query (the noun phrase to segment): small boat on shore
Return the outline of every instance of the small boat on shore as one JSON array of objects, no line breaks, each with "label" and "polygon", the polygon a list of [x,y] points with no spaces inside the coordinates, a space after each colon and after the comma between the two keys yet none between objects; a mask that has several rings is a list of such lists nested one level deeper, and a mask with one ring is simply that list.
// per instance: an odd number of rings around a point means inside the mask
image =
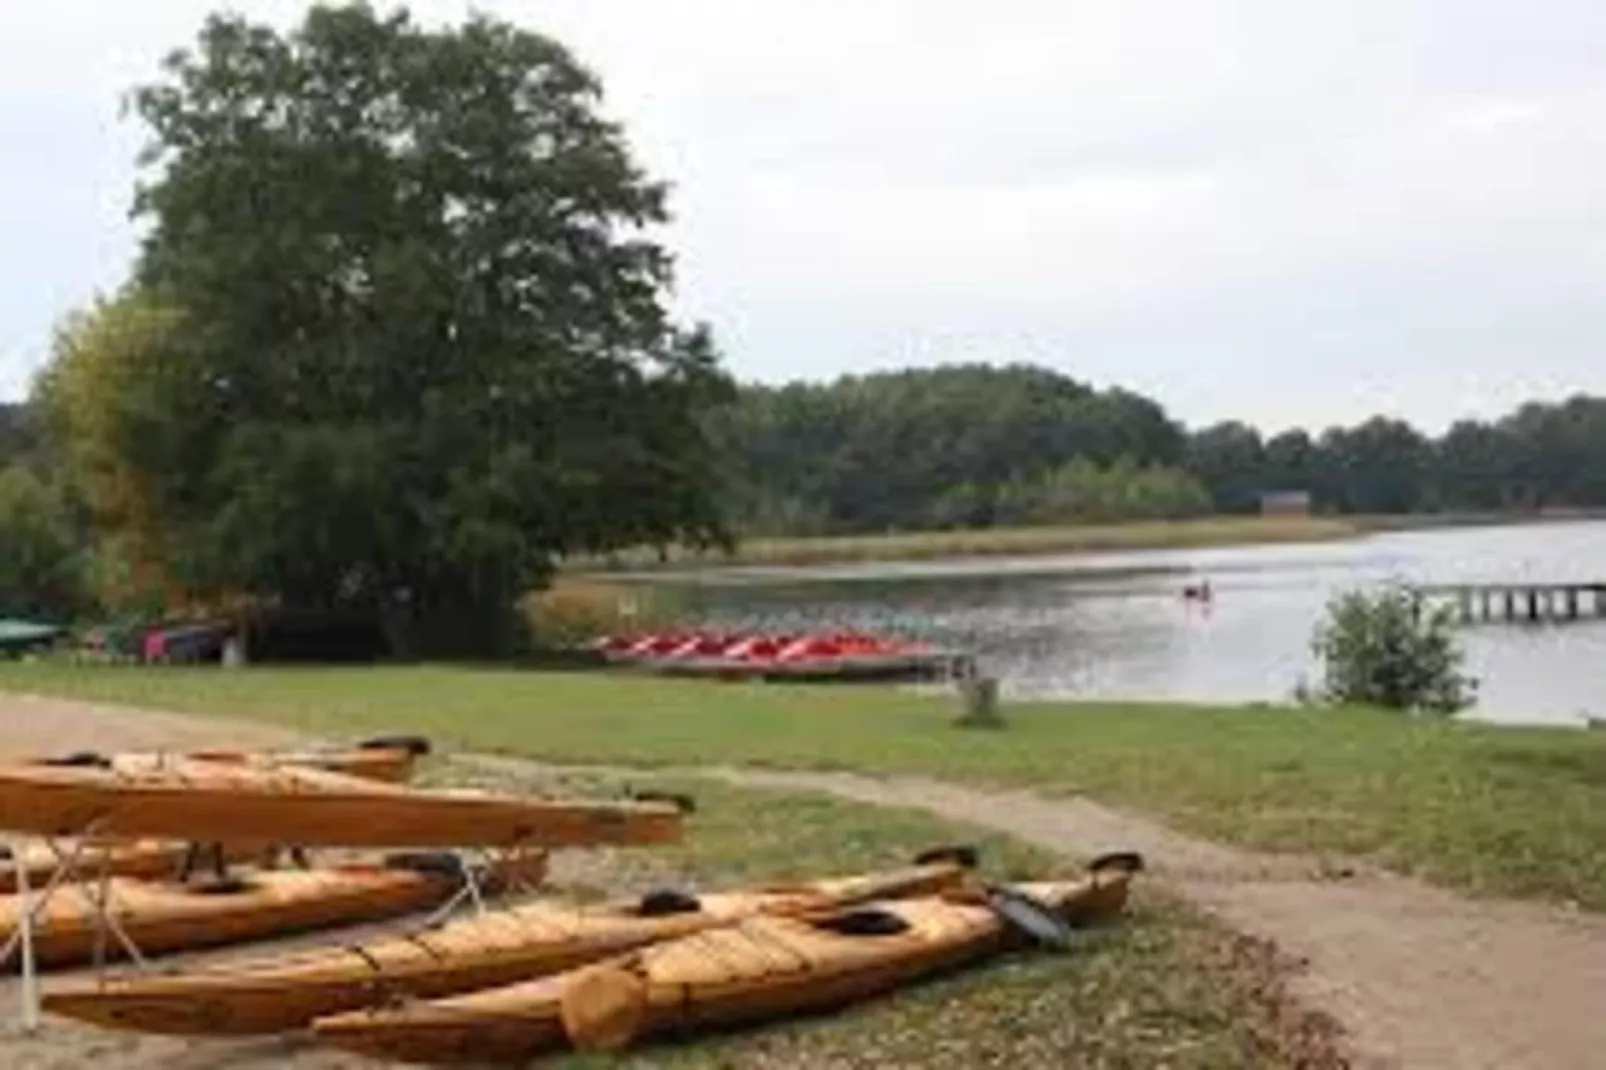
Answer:
[{"label": "small boat on shore", "polygon": [[135,975],[61,987],[45,995],[44,1009],[98,1025],[157,1033],[250,1035],[300,1028],[320,1017],[399,997],[428,998],[505,985],[558,972],[665,939],[733,923],[754,914],[794,914],[891,896],[928,894],[958,884],[974,859],[961,852],[937,851],[929,862],[853,876],[700,895],[661,891],[628,901],[578,908],[547,902],[519,904],[452,921],[435,929],[343,947],[241,961],[167,975]]},{"label": "small boat on shore", "polygon": [[153,838],[237,845],[273,845],[379,847],[512,846],[543,847],[678,843],[682,829],[682,809],[667,803],[524,797],[473,790],[421,790],[298,765],[275,765],[176,757],[120,768],[116,761],[0,764],[0,829],[50,836]]},{"label": "small boat on shore", "polygon": [[188,752],[189,756],[203,760],[257,762],[273,765],[296,765],[390,783],[401,783],[410,779],[419,760],[431,754],[433,747],[427,738],[414,735],[380,737],[362,741],[352,746],[278,751],[201,750]]},{"label": "small boat on shore", "polygon": [[[431,754],[431,744],[422,736],[391,736],[362,741],[352,746],[290,750],[205,749],[180,752],[177,756],[189,759],[219,762],[263,768],[299,766],[389,783],[400,783],[409,780],[419,759]],[[112,767],[132,772],[160,767],[175,755],[154,752],[123,752],[106,756]],[[100,756],[85,753],[58,759],[45,759],[46,763],[94,765]]]},{"label": "small boat on shore", "polygon": [[[192,856],[192,846],[181,842],[155,839],[95,841],[80,845],[71,840],[57,843],[54,848],[41,843],[30,843],[19,848],[0,845],[0,894],[14,894],[20,889],[19,875],[25,876],[29,889],[38,890],[71,859],[73,868],[67,879],[98,879],[100,875],[157,879],[176,876]],[[262,853],[260,848],[224,845],[221,863],[243,862]]]},{"label": "small boat on shore", "polygon": [[[431,752],[429,742],[418,736],[398,736],[361,742],[351,747],[300,751],[248,750],[193,750],[174,755],[145,752],[121,752],[106,756],[87,752],[36,759],[42,765],[117,769],[133,773],[162,769],[177,758],[268,768],[285,765],[302,766],[385,782],[401,782],[409,779],[418,758]],[[98,840],[80,845],[69,837],[53,845],[29,844],[18,847],[0,845],[0,895],[17,892],[19,875],[25,875],[30,888],[39,888],[70,858],[76,878],[97,878],[102,874],[153,879],[175,876],[193,856],[191,843],[160,839]],[[262,853],[258,847],[223,844],[221,858],[211,856],[219,864],[246,861]]]},{"label": "small boat on shore", "polygon": [[956,655],[927,645],[854,632],[791,634],[682,633],[676,632],[635,638],[603,639],[596,647],[608,661],[657,674],[734,680],[747,679],[802,682],[894,680],[928,678],[945,673],[956,663]]},{"label": "small boat on shore", "polygon": [[[929,897],[890,900],[803,915],[750,917],[734,925],[706,930],[551,977],[448,999],[410,1003],[318,1019],[313,1026],[316,1039],[341,1048],[406,1063],[514,1063],[566,1046],[596,1050],[617,1050],[651,1035],[790,1015],[838,1006],[884,992],[928,974],[988,956],[1027,939],[982,888],[969,888]],[[1025,899],[1041,912],[1084,924],[1116,913],[1124,907],[1135,856],[1117,855],[1079,880],[1022,884],[1006,890],[1016,902]]]},{"label": "small boat on shore", "polygon": [[[462,889],[465,877],[459,858],[450,854],[397,854],[377,864],[351,864],[308,869],[248,870],[236,875],[179,882],[113,876],[105,884],[108,909],[142,955],[228,944],[271,936],[399,916],[440,904]],[[35,917],[32,938],[34,959],[42,966],[57,967],[90,962],[98,942],[108,958],[124,956],[122,945],[103,929],[93,899],[100,891],[99,883],[59,889]],[[523,883],[537,883],[545,874],[545,857],[535,854],[514,856],[485,866],[475,876],[484,891],[497,891],[515,879]],[[18,930],[24,909],[22,897],[0,898],[0,946]]]}]

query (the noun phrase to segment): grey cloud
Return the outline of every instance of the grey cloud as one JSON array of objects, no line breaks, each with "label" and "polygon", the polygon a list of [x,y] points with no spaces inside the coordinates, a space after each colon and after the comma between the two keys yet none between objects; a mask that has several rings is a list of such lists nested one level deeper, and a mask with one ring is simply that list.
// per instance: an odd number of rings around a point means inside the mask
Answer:
[{"label": "grey cloud", "polygon": [[[1276,425],[1349,419],[1386,404],[1433,425],[1467,408],[1492,412],[1524,394],[1606,388],[1597,306],[1606,260],[1606,9],[1594,0],[1360,0],[1208,2],[1013,0],[675,0],[504,0],[479,6],[555,34],[605,79],[608,101],[654,169],[675,182],[681,306],[714,322],[737,372],[769,379],[955,358],[1030,359],[1151,392],[1190,420],[1240,415]],[[59,314],[117,278],[133,246],[125,211],[137,131],[115,125],[116,94],[192,33],[208,4],[199,0],[150,0],[98,21],[88,0],[29,6],[25,31],[0,35],[0,241],[0,392],[18,389]],[[424,0],[411,6],[426,18],[461,18],[466,3]],[[300,6],[277,0],[239,5],[282,23]]]}]

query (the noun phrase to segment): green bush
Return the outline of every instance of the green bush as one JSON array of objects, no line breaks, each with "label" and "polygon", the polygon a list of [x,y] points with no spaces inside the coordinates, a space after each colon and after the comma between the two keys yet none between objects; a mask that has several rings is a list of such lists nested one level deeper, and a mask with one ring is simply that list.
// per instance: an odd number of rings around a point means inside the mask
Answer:
[{"label": "green bush", "polygon": [[1328,604],[1326,617],[1316,630],[1312,647],[1325,668],[1320,697],[1329,703],[1372,706],[1401,710],[1451,714],[1472,704],[1477,681],[1462,671],[1464,655],[1455,637],[1449,607],[1427,607],[1419,594],[1403,586],[1393,585],[1378,591],[1353,591],[1339,594]]}]

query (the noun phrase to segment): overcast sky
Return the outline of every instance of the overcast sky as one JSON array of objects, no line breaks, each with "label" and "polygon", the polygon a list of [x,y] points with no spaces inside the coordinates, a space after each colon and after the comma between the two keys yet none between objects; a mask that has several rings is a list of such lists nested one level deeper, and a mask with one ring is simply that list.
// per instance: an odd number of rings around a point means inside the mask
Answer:
[{"label": "overcast sky", "polygon": [[[1271,429],[1398,413],[1431,430],[1462,414],[1493,415],[1524,399],[1606,389],[1606,4],[1599,0],[986,0],[481,0],[477,7],[558,37],[604,79],[608,102],[652,170],[674,182],[681,307],[713,323],[735,373],[768,381],[954,360],[1029,361],[1152,394],[1190,424],[1237,416]],[[134,248],[127,211],[141,131],[118,114],[121,91],[152,74],[162,53],[191,39],[212,3],[201,0],[0,0],[0,397],[22,394],[61,314],[124,277]],[[242,0],[233,7],[283,25],[300,14],[303,3]],[[424,19],[462,18],[469,4],[420,0],[410,7]]]}]

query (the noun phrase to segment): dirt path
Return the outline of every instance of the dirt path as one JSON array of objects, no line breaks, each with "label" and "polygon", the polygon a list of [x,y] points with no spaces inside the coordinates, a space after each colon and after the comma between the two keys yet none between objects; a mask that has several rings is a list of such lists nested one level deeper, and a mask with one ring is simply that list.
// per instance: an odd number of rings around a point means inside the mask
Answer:
[{"label": "dirt path", "polygon": [[[1606,1065],[1606,919],[1536,905],[1472,900],[1386,873],[1327,860],[1250,853],[1185,836],[1154,822],[1080,798],[1048,799],[1025,793],[969,789],[921,778],[875,778],[851,774],[706,768],[683,771],[749,787],[822,792],[862,802],[921,809],[949,818],[998,829],[1044,848],[1079,857],[1103,849],[1130,848],[1144,852],[1155,876],[1239,932],[1267,939],[1303,964],[1292,985],[1299,1001],[1335,1016],[1347,1033],[1359,1065],[1439,1070],[1599,1070]],[[480,761],[506,763],[513,759],[479,757]]]},{"label": "dirt path", "polygon": [[23,756],[97,750],[169,750],[217,747],[281,747],[298,740],[291,732],[273,726],[92,704],[49,697],[0,693],[0,754]]}]

